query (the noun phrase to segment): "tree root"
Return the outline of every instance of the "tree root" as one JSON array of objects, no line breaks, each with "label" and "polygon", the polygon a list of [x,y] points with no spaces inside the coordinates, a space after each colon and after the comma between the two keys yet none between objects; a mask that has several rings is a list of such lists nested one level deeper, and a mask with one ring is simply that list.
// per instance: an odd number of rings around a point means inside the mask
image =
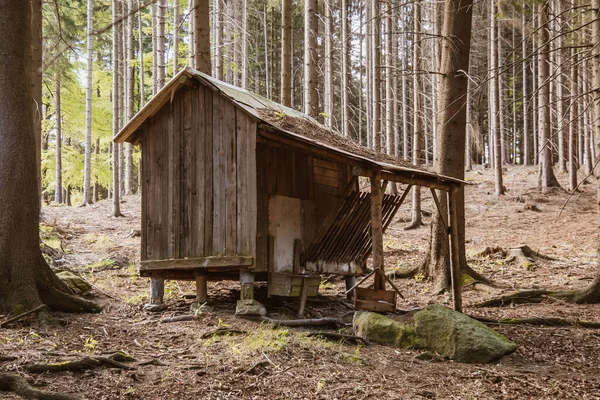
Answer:
[{"label": "tree root", "polygon": [[414,277],[419,271],[420,268],[418,266],[414,268],[409,270],[404,271],[393,270],[395,271],[390,271],[386,272],[386,276],[390,279],[405,279]]},{"label": "tree root", "polygon": [[117,352],[107,356],[87,356],[78,360],[55,363],[50,363],[34,364],[24,367],[28,372],[35,373],[51,372],[74,371],[80,371],[106,366],[124,369],[134,369],[136,368],[122,363],[129,361],[133,361],[134,358],[122,352]]},{"label": "tree root", "polygon": [[539,303],[549,297],[564,300],[570,302],[576,302],[578,295],[582,292],[574,291],[561,291],[539,290],[527,290],[523,291],[519,291],[487,300],[474,305],[473,307],[499,307],[516,304],[535,303]]},{"label": "tree root", "polygon": [[595,322],[572,319],[566,319],[554,317],[530,318],[505,318],[498,320],[482,317],[472,317],[479,321],[487,324],[510,325],[517,325],[522,324],[542,326],[571,326],[595,329],[600,329],[600,322]]},{"label": "tree root", "polygon": [[201,334],[201,339],[204,339],[212,337],[227,335],[235,335],[246,334],[247,332],[242,330],[231,328],[224,327],[220,327],[218,328],[213,330],[209,332],[207,332],[202,335]]},{"label": "tree root", "polygon": [[0,376],[0,391],[13,392],[26,399],[49,400],[77,400],[77,398],[69,395],[59,394],[51,392],[39,390],[30,385],[25,379],[18,375],[1,373]]},{"label": "tree root", "polygon": [[46,308],[47,306],[44,304],[41,305],[33,309],[18,315],[5,321],[1,323],[0,324],[0,328],[2,328],[11,323],[20,320],[26,316],[27,316],[41,310]]},{"label": "tree root", "polygon": [[53,286],[42,288],[40,288],[40,296],[43,302],[53,311],[61,311],[71,313],[97,313],[101,311],[102,307],[95,303],[74,295],[62,291]]}]

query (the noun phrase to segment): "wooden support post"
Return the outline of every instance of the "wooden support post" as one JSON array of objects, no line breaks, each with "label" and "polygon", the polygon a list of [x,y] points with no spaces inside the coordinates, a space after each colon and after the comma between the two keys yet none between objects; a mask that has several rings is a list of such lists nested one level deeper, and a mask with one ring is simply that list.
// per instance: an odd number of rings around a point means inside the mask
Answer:
[{"label": "wooden support post", "polygon": [[462,312],[462,303],[461,270],[459,258],[459,248],[458,225],[456,197],[458,192],[458,188],[454,188],[448,192],[448,202],[449,222],[450,226],[448,231],[449,237],[449,246],[450,252],[452,289],[454,306],[454,310],[457,311]]},{"label": "wooden support post", "polygon": [[[377,270],[378,268],[383,272],[384,270],[383,253],[383,232],[382,209],[381,171],[376,170],[370,179],[371,185],[371,224],[372,244],[373,266],[373,270]],[[385,290],[385,281],[380,274],[375,274],[374,290]]]},{"label": "wooden support post", "polygon": [[197,273],[195,277],[196,285],[196,301],[198,302],[198,306],[207,302],[207,276],[201,273]]},{"label": "wooden support post", "polygon": [[303,278],[302,281],[300,297],[300,301],[298,313],[298,317],[302,317],[304,313],[305,308],[308,295],[309,285],[307,278]]},{"label": "wooden support post", "polygon": [[240,287],[241,285],[240,298],[242,300],[253,300],[255,275],[256,274],[244,271],[240,271]]},{"label": "wooden support post", "polygon": [[164,279],[151,278],[150,285],[150,304],[163,304],[164,290]]},{"label": "wooden support post", "polygon": [[346,275],[345,278],[345,283],[347,299],[350,300],[354,297],[352,290],[356,284],[356,277],[352,275]]}]

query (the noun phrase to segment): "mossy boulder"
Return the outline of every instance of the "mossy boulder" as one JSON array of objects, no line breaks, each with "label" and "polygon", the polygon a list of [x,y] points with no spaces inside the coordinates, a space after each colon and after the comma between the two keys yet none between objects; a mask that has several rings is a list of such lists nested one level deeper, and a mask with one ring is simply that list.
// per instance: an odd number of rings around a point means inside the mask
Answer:
[{"label": "mossy boulder", "polygon": [[452,310],[442,305],[431,305],[411,316],[398,321],[376,313],[366,312],[356,312],[353,323],[356,335],[376,343],[407,348],[421,349],[436,352],[442,356],[459,362],[470,363],[486,363],[495,361],[516,350],[517,345],[480,322],[463,314]]},{"label": "mossy boulder", "polygon": [[64,270],[66,271],[61,271],[56,274],[61,280],[67,284],[76,295],[81,295],[88,291],[92,289],[92,287],[86,280],[71,272]]}]

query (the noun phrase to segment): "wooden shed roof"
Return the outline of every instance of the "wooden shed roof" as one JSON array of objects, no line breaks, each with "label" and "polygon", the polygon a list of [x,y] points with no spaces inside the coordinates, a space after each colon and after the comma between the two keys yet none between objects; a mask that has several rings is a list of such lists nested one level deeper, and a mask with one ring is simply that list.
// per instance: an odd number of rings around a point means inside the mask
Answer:
[{"label": "wooden shed roof", "polygon": [[[193,79],[220,92],[227,99],[257,119],[261,127],[265,129],[270,135],[271,140],[278,140],[291,139],[343,158],[353,160],[358,166],[367,169],[378,169],[384,172],[383,177],[393,175],[402,176],[404,181],[424,186],[446,190],[466,183],[461,180],[437,174],[433,172],[391,162],[387,160],[375,159],[373,151],[360,146],[348,139],[340,137],[333,143],[323,140],[319,140],[318,136],[306,134],[306,129],[294,129],[294,121],[299,125],[304,125],[297,122],[303,121],[316,127],[320,130],[327,129],[308,115],[265,98],[247,90],[226,83],[186,66],[165,85],[114,137],[114,141],[119,143],[128,142],[137,143],[140,137],[134,134],[148,118],[152,116],[168,102],[172,100],[176,91],[183,85],[188,84]],[[290,117],[284,128],[279,124],[265,117],[265,110],[270,110],[275,113]],[[363,171],[361,175],[369,172]]]}]

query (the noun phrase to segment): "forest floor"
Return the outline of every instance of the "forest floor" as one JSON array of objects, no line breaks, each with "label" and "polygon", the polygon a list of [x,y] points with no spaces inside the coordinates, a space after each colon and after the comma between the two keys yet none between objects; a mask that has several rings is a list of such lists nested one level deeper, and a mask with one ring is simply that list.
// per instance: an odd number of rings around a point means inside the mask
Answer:
[{"label": "forest floor", "polygon": [[[418,351],[371,345],[344,344],[311,337],[305,333],[310,329],[269,327],[233,316],[240,288],[236,282],[209,283],[209,297],[216,310],[196,321],[160,323],[160,319],[189,312],[194,285],[184,282],[166,282],[166,300],[170,308],[161,314],[148,314],[142,307],[147,299],[148,281],[135,272],[139,263],[139,237],[127,237],[140,226],[140,197],[131,195],[122,203],[125,218],[109,218],[110,203],[105,201],[86,208],[48,206],[43,209],[43,233],[47,244],[59,250],[56,263],[82,275],[97,288],[94,299],[104,305],[103,313],[83,315],[59,314],[62,324],[44,325],[27,319],[0,329],[0,361],[0,372],[18,372],[37,388],[70,394],[82,399],[396,399],[600,399],[600,330],[573,327],[507,326],[493,327],[519,345],[518,351],[494,364],[472,365],[440,360],[425,361],[417,359]],[[505,173],[506,196],[495,198],[492,171],[480,169],[467,174],[467,242],[468,261],[473,268],[502,286],[502,292],[526,288],[572,289],[585,287],[595,274],[597,223],[595,179],[571,197],[562,190],[546,196],[536,191],[537,172],[536,168],[508,167]],[[497,294],[464,287],[465,313],[492,318],[535,317],[556,317],[600,321],[600,305],[574,305],[549,299],[544,303],[495,308],[476,308],[471,306]],[[408,268],[422,261],[429,239],[429,217],[424,227],[414,231],[403,231],[410,212],[406,204],[385,236],[386,269]],[[80,372],[26,373],[25,367],[33,363],[66,361],[86,355],[104,355],[120,350],[136,358],[126,363],[131,369],[103,367]],[[308,300],[307,317],[335,316],[351,322],[351,305],[345,300],[343,279],[324,280],[318,297]],[[452,305],[448,294],[433,294],[429,282],[418,277],[394,281],[406,298],[398,304],[403,309],[438,303]],[[478,256],[486,247],[507,249],[524,244],[554,260],[540,259],[523,265],[509,262],[501,252]],[[259,286],[256,297],[265,304],[271,318],[293,317],[298,301],[266,298],[266,287]],[[432,211],[434,203],[425,195],[423,208]],[[0,392],[0,398],[14,399],[18,396]]]}]

